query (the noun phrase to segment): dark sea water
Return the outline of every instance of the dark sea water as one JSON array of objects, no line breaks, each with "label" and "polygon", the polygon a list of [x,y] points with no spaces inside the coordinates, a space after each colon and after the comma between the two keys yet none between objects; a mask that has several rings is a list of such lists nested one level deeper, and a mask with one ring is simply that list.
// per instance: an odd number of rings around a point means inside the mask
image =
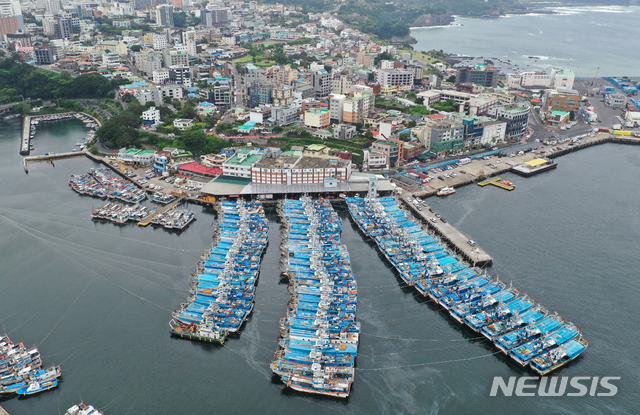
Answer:
[{"label": "dark sea water", "polygon": [[[196,205],[197,220],[182,233],[90,221],[90,210],[104,202],[75,194],[67,184],[68,177],[98,165],[83,157],[30,165],[30,174],[23,173],[18,152],[20,121],[0,123],[0,326],[14,341],[39,346],[45,365],[60,364],[64,374],[59,388],[24,399],[10,398],[0,402],[12,415],[57,414],[81,400],[104,409],[105,414],[325,414],[474,414],[593,414],[606,413],[637,414],[640,407],[638,347],[640,285],[638,243],[640,239],[640,196],[636,182],[640,161],[640,147],[606,144],[561,158],[557,170],[529,179],[505,176],[517,184],[515,191],[467,186],[451,197],[428,202],[496,259],[493,272],[582,328],[591,345],[582,357],[556,374],[563,376],[621,376],[616,397],[489,397],[493,377],[533,375],[496,353],[494,346],[461,326],[410,289],[400,288],[399,280],[370,243],[365,242],[342,207],[343,239],[348,248],[359,288],[358,318],[363,326],[352,396],[344,400],[305,395],[287,389],[268,369],[278,338],[277,321],[285,314],[288,292],[279,272],[279,224],[274,209],[266,209],[271,221],[269,244],[263,259],[254,311],[240,336],[233,336],[223,347],[170,338],[168,323],[171,311],[187,298],[187,280],[201,254],[211,243],[214,214]],[[35,147],[67,152],[85,132],[80,124],[61,123],[39,128]]]},{"label": "dark sea water", "polygon": [[640,6],[592,6],[552,7],[548,9],[556,14],[541,14],[511,15],[487,18],[475,18],[457,17],[455,25],[412,29],[411,34],[418,41],[413,47],[418,51],[442,50],[447,53],[477,57],[507,59],[521,67],[516,73],[522,72],[528,66],[532,66],[528,70],[545,69],[548,73],[553,67],[573,70],[578,77],[608,76],[640,76],[639,55],[634,45],[640,37],[640,26],[638,22],[640,15]]}]

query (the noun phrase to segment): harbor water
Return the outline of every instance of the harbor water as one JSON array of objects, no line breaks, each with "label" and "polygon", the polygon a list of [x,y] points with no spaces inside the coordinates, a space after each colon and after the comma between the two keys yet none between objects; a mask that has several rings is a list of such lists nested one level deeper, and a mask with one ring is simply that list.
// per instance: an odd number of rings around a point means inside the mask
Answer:
[{"label": "harbor water", "polygon": [[[26,175],[19,162],[20,119],[0,124],[0,327],[15,342],[38,346],[45,366],[59,364],[64,372],[58,388],[26,399],[5,398],[0,403],[12,415],[57,414],[82,399],[109,414],[299,413],[389,414],[530,413],[636,413],[640,403],[640,364],[637,359],[640,283],[637,276],[640,260],[635,250],[640,236],[640,194],[635,191],[640,147],[609,144],[589,148],[561,158],[557,170],[527,179],[503,175],[517,185],[512,193],[493,187],[466,186],[445,199],[428,199],[431,206],[486,250],[496,260],[491,272],[580,327],[591,345],[581,357],[552,376],[621,376],[616,397],[489,397],[494,376],[533,376],[498,353],[492,344],[455,322],[411,288],[404,288],[372,243],[365,241],[343,206],[336,208],[343,220],[342,242],[347,246],[358,287],[358,320],[362,325],[355,380],[348,400],[306,395],[287,389],[269,368],[278,340],[278,320],[285,315],[289,293],[278,269],[280,237],[278,215],[272,206],[265,209],[270,220],[269,239],[256,289],[255,308],[240,334],[232,335],[223,346],[183,340],[169,336],[170,314],[187,296],[189,274],[212,239],[213,212],[199,206],[188,207],[197,212],[197,220],[181,233],[155,228],[90,221],[89,214],[102,200],[77,195],[67,184],[68,177],[99,165],[85,158],[32,163]],[[65,121],[50,139],[77,134],[71,146],[85,133],[81,125]],[[68,151],[68,143],[49,151]]]},{"label": "harbor water", "polygon": [[578,77],[609,76],[638,76],[637,54],[633,50],[633,46],[640,37],[640,27],[637,23],[640,13],[640,6],[574,6],[570,7],[549,7],[555,14],[510,15],[499,17],[475,18],[457,17],[454,25],[411,29],[411,34],[417,41],[413,48],[418,51],[442,50],[447,53],[491,59],[499,66],[495,59],[510,60],[513,66],[518,65],[518,69],[511,71],[502,66],[501,71],[518,73],[528,70],[545,70],[549,72],[552,67],[572,69]]}]

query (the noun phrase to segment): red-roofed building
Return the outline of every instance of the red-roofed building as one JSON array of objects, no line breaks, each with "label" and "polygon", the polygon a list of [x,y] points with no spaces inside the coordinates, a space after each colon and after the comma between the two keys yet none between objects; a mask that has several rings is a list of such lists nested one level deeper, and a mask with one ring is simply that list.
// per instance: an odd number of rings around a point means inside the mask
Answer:
[{"label": "red-roofed building", "polygon": [[432,114],[428,115],[424,115],[423,117],[423,120],[428,120],[426,119],[435,120],[445,119],[445,116],[444,116],[440,114]]},{"label": "red-roofed building", "polygon": [[190,162],[179,165],[178,172],[183,174],[187,174],[191,176],[212,177],[218,176],[222,174],[222,169],[218,168],[207,167],[199,163],[195,162]]}]

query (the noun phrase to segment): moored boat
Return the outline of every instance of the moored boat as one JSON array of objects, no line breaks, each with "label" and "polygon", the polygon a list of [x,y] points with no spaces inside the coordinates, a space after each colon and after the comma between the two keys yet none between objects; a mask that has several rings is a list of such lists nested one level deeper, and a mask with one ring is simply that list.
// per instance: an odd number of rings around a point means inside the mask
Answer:
[{"label": "moored boat", "polygon": [[437,196],[445,196],[450,195],[456,193],[456,190],[452,187],[444,187],[440,189],[439,189],[437,193],[436,192]]}]

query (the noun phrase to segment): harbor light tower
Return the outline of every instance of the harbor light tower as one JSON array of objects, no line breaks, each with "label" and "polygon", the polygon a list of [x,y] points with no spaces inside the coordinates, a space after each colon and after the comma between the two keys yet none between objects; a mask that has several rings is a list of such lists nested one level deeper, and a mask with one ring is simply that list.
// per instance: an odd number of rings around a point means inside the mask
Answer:
[{"label": "harbor light tower", "polygon": [[368,192],[367,197],[369,198],[373,198],[377,197],[377,179],[374,177],[370,178],[369,177],[368,186]]}]

